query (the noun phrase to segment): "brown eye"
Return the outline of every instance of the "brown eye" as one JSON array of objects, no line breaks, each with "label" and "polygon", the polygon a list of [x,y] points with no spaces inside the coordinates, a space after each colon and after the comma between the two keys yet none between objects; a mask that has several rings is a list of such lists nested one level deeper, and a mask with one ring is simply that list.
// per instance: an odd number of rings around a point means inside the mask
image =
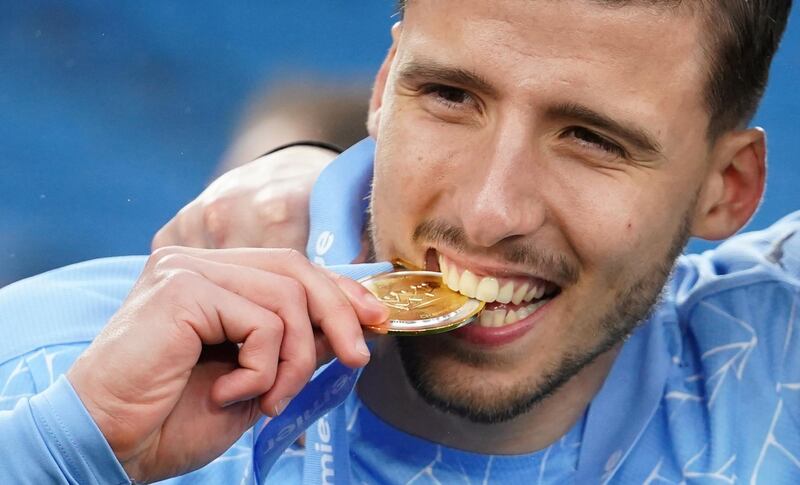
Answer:
[{"label": "brown eye", "polygon": [[432,97],[437,101],[451,108],[458,109],[467,104],[473,102],[472,96],[467,92],[461,89],[455,87],[442,85],[430,85],[424,88],[424,93]]},{"label": "brown eye", "polygon": [[624,149],[615,143],[592,131],[582,127],[571,127],[565,132],[565,136],[571,137],[577,140],[580,144],[593,149],[598,149],[620,157],[624,157],[627,155]]}]

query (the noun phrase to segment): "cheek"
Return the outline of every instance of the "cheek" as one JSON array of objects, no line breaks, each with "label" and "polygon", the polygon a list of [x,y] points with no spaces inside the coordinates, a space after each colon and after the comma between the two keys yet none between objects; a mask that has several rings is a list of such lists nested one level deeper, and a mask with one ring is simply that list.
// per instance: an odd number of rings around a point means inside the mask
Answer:
[{"label": "cheek", "polygon": [[461,172],[456,165],[459,159],[457,148],[465,137],[459,134],[449,133],[446,124],[429,121],[412,107],[405,107],[394,101],[385,112],[376,155],[374,186],[375,210],[380,214],[391,214],[397,217],[406,216],[419,219],[421,213],[428,212],[445,188],[452,185]]},{"label": "cheek", "polygon": [[375,249],[378,255],[384,258],[398,256],[411,257],[411,249],[405,246],[411,243],[411,236],[415,228],[424,217],[426,208],[430,203],[432,192],[430,181],[430,165],[420,152],[408,143],[404,143],[400,137],[384,138],[380,140],[376,157],[372,193],[372,213],[374,228]]},{"label": "cheek", "polygon": [[586,275],[608,284],[628,280],[633,273],[638,273],[652,266],[653,261],[660,260],[670,247],[679,218],[677,208],[664,203],[668,198],[660,186],[646,180],[644,175],[639,179],[629,174],[607,175],[596,171],[579,169],[561,175],[563,189],[557,202],[553,204],[554,210],[584,268]]},{"label": "cheek", "polygon": [[424,171],[425,161],[421,155],[416,154],[410,149],[394,150],[403,144],[391,144],[381,145],[377,154],[373,184],[373,202],[374,216],[382,221],[391,220],[391,224],[395,224],[403,218],[418,211],[426,196],[426,185],[424,181],[427,177],[420,173]]}]

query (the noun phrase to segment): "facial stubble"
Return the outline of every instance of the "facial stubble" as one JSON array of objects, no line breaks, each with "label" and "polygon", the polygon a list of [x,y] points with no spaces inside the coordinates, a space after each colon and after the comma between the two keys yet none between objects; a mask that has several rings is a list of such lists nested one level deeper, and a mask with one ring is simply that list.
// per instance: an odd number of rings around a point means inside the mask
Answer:
[{"label": "facial stubble", "polygon": [[477,382],[473,379],[466,382],[432,364],[437,356],[446,356],[462,365],[478,369],[490,369],[502,367],[501,357],[493,357],[481,352],[466,350],[448,338],[436,337],[399,337],[395,340],[406,376],[412,386],[426,403],[441,411],[453,414],[475,423],[492,424],[508,421],[528,412],[543,400],[552,395],[583,369],[627,338],[639,324],[645,321],[657,304],[676,260],[688,240],[694,204],[690,204],[690,209],[685,213],[666,254],[630,284],[615,293],[613,300],[618,303],[596,319],[594,325],[584,325],[583,328],[597,328],[600,339],[589,349],[575,348],[565,352],[556,361],[545,363],[541,372],[520,379],[510,386],[497,385],[491,382]]}]

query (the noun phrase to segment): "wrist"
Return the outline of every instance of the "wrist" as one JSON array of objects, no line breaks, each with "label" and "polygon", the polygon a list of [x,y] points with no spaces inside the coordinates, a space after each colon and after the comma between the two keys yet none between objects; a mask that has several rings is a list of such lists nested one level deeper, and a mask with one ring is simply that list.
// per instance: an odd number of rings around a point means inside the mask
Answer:
[{"label": "wrist", "polygon": [[82,403],[84,408],[95,424],[98,430],[103,436],[106,442],[129,477],[140,477],[138,470],[135,466],[140,453],[140,440],[131,438],[131,433],[122,426],[115,415],[120,414],[114,411],[116,399],[109,393],[104,392],[102,397],[97,396],[93,390],[105,389],[102,385],[93,381],[93,377],[97,375],[97,371],[93,371],[83,368],[84,361],[80,359],[68,370],[65,377]]},{"label": "wrist", "polygon": [[315,148],[324,151],[331,152],[337,155],[341,154],[344,150],[339,146],[329,142],[314,140],[299,140],[280,145],[266,152],[259,158],[284,150],[292,148],[301,147]]},{"label": "wrist", "polygon": [[332,148],[298,142],[281,146],[269,152],[258,159],[259,165],[273,175],[277,174],[279,170],[292,174],[305,173],[314,173],[314,177],[340,154]]}]

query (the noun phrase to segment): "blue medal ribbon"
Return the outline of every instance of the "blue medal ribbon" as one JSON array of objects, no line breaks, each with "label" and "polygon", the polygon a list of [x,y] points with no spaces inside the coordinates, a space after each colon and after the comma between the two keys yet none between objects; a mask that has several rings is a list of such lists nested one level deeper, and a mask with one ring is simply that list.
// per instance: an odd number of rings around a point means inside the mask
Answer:
[{"label": "blue medal ribbon", "polygon": [[[354,388],[362,369],[350,369],[335,359],[319,371],[278,417],[257,425],[254,449],[254,473],[257,484],[265,484],[270,469],[287,448],[291,446],[302,433],[306,431],[306,456],[303,483],[326,483],[347,484],[351,481],[345,410],[341,405]],[[340,274],[356,279],[392,270],[391,263],[349,264],[360,254],[364,219],[369,200],[364,194],[368,194],[371,181],[375,142],[367,138],[344,152],[328,165],[317,180],[310,198],[310,229],[307,253],[310,259]]]}]

